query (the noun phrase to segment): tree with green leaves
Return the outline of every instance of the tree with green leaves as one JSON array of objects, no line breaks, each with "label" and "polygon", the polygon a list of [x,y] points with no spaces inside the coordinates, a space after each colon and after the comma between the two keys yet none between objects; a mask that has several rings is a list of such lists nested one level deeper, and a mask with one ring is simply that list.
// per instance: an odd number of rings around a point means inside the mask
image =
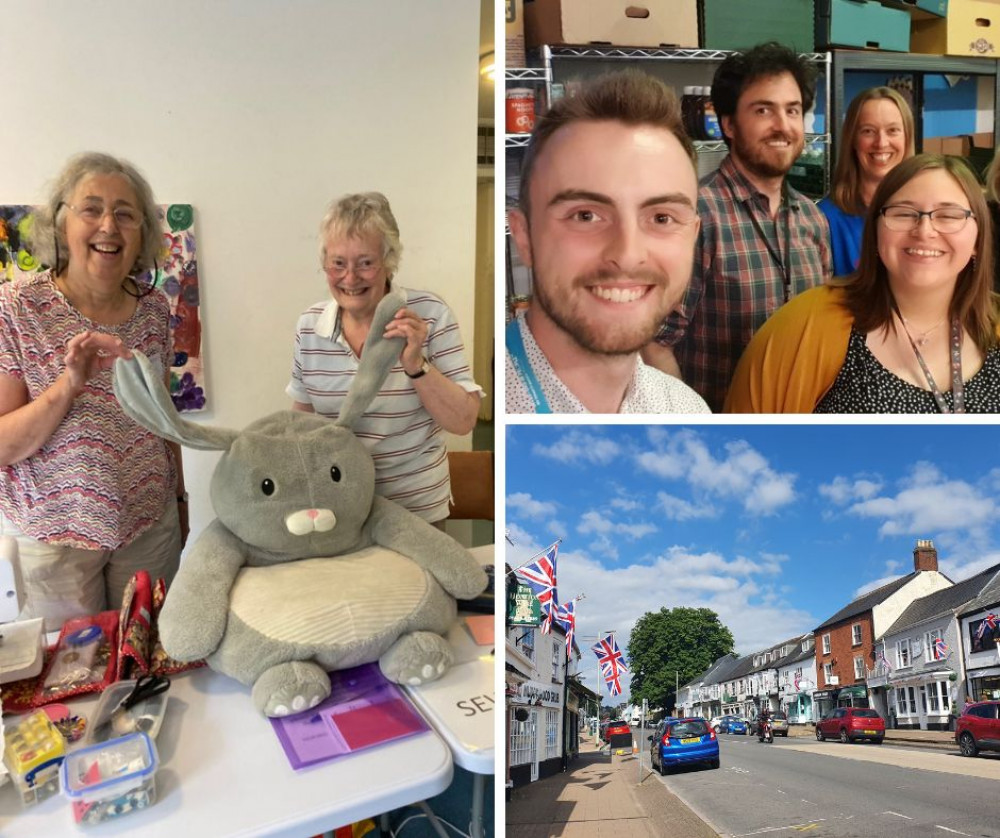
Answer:
[{"label": "tree with green leaves", "polygon": [[639,619],[631,633],[627,649],[631,674],[630,690],[633,703],[640,704],[644,697],[651,707],[663,707],[670,713],[676,705],[676,687],[686,683],[704,672],[719,658],[733,652],[734,642],[731,631],[721,623],[717,614],[708,608],[677,607],[672,609],[662,608],[657,612],[648,612]]}]

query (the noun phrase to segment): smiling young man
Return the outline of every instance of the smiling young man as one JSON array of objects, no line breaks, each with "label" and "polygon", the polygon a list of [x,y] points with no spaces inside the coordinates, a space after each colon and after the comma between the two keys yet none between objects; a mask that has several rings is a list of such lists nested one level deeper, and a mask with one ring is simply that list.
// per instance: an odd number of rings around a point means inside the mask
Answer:
[{"label": "smiling young man", "polygon": [[573,98],[561,100],[536,125],[521,173],[520,208],[509,212],[510,229],[522,261],[532,269],[535,295],[525,317],[515,319],[506,330],[506,412],[511,413],[707,413],[705,402],[680,381],[642,363],[639,352],[652,339],[664,318],[675,309],[688,283],[699,222],[696,211],[697,185],[692,146],[683,130],[679,107],[673,93],[662,83],[637,71],[600,76]]},{"label": "smiling young man", "polygon": [[785,176],[804,148],[804,114],[813,104],[815,79],[811,67],[790,49],[772,42],[726,58],[715,74],[711,94],[729,152],[717,171],[702,180],[697,206],[701,222],[691,283],[677,312],[666,320],[654,341],[644,351],[645,361],[682,378],[704,397],[713,411],[721,410],[735,366],[755,331],[789,298],[824,281],[832,273],[827,222],[814,203],[787,185]]}]

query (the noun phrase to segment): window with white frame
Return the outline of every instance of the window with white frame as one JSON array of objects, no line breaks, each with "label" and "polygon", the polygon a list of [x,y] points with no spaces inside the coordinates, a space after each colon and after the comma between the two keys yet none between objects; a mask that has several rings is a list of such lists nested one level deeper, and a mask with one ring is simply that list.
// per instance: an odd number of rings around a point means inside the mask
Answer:
[{"label": "window with white frame", "polygon": [[529,660],[534,661],[536,656],[535,650],[536,632],[534,628],[524,628],[521,632],[515,639],[515,645]]},{"label": "window with white frame", "polygon": [[552,654],[552,679],[554,683],[561,683],[560,674],[563,644],[557,637],[553,635]]},{"label": "window with white frame", "polygon": [[518,721],[515,715],[518,709],[526,709],[513,704],[510,708],[509,722],[511,753],[511,765],[521,765],[533,762],[535,758],[536,742],[536,712],[532,710],[527,710],[528,716],[525,721]]},{"label": "window with white frame", "polygon": [[865,677],[865,661],[863,656],[857,656],[853,658],[854,668],[854,672],[855,680],[863,680]]},{"label": "window with white frame", "polygon": [[552,758],[558,755],[558,733],[559,711],[550,709],[546,711],[546,758]]},{"label": "window with white frame", "polygon": [[896,695],[897,713],[900,716],[909,716],[916,715],[916,705],[914,688],[912,687],[898,687],[895,691]]},{"label": "window with white frame", "polygon": [[822,646],[823,654],[831,654],[831,634],[824,634],[822,637]]},{"label": "window with white frame", "polygon": [[852,646],[858,646],[862,644],[862,624],[852,624]]},{"label": "window with white frame", "polygon": [[906,638],[897,641],[896,648],[897,668],[905,668],[911,666],[912,662],[911,657],[911,652],[910,639]]},{"label": "window with white frame", "polygon": [[935,641],[944,639],[944,632],[941,628],[924,633],[924,661],[930,663],[938,660],[935,653]]},{"label": "window with white frame", "polygon": [[825,683],[829,684],[833,675],[833,664],[828,662],[823,665]]}]

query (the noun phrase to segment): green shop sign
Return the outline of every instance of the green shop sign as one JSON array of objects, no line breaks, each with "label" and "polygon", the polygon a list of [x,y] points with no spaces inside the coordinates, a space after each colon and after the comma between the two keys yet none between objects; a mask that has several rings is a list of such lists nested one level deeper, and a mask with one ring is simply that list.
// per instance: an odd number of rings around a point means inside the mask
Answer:
[{"label": "green shop sign", "polygon": [[515,581],[517,586],[511,601],[507,616],[507,624],[514,626],[538,626],[541,622],[541,607],[539,602],[532,592],[529,587]]}]

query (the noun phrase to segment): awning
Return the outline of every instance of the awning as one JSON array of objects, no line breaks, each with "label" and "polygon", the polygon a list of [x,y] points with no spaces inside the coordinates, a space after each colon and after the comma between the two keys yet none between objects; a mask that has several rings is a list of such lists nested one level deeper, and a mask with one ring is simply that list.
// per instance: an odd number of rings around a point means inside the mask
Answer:
[{"label": "awning", "polygon": [[867,687],[855,685],[842,688],[839,692],[839,697],[851,696],[862,697],[867,697]]},{"label": "awning", "polygon": [[920,685],[939,681],[950,680],[954,673],[950,670],[933,670],[935,671],[915,673],[900,676],[890,679],[889,685],[895,687],[914,685]]}]

